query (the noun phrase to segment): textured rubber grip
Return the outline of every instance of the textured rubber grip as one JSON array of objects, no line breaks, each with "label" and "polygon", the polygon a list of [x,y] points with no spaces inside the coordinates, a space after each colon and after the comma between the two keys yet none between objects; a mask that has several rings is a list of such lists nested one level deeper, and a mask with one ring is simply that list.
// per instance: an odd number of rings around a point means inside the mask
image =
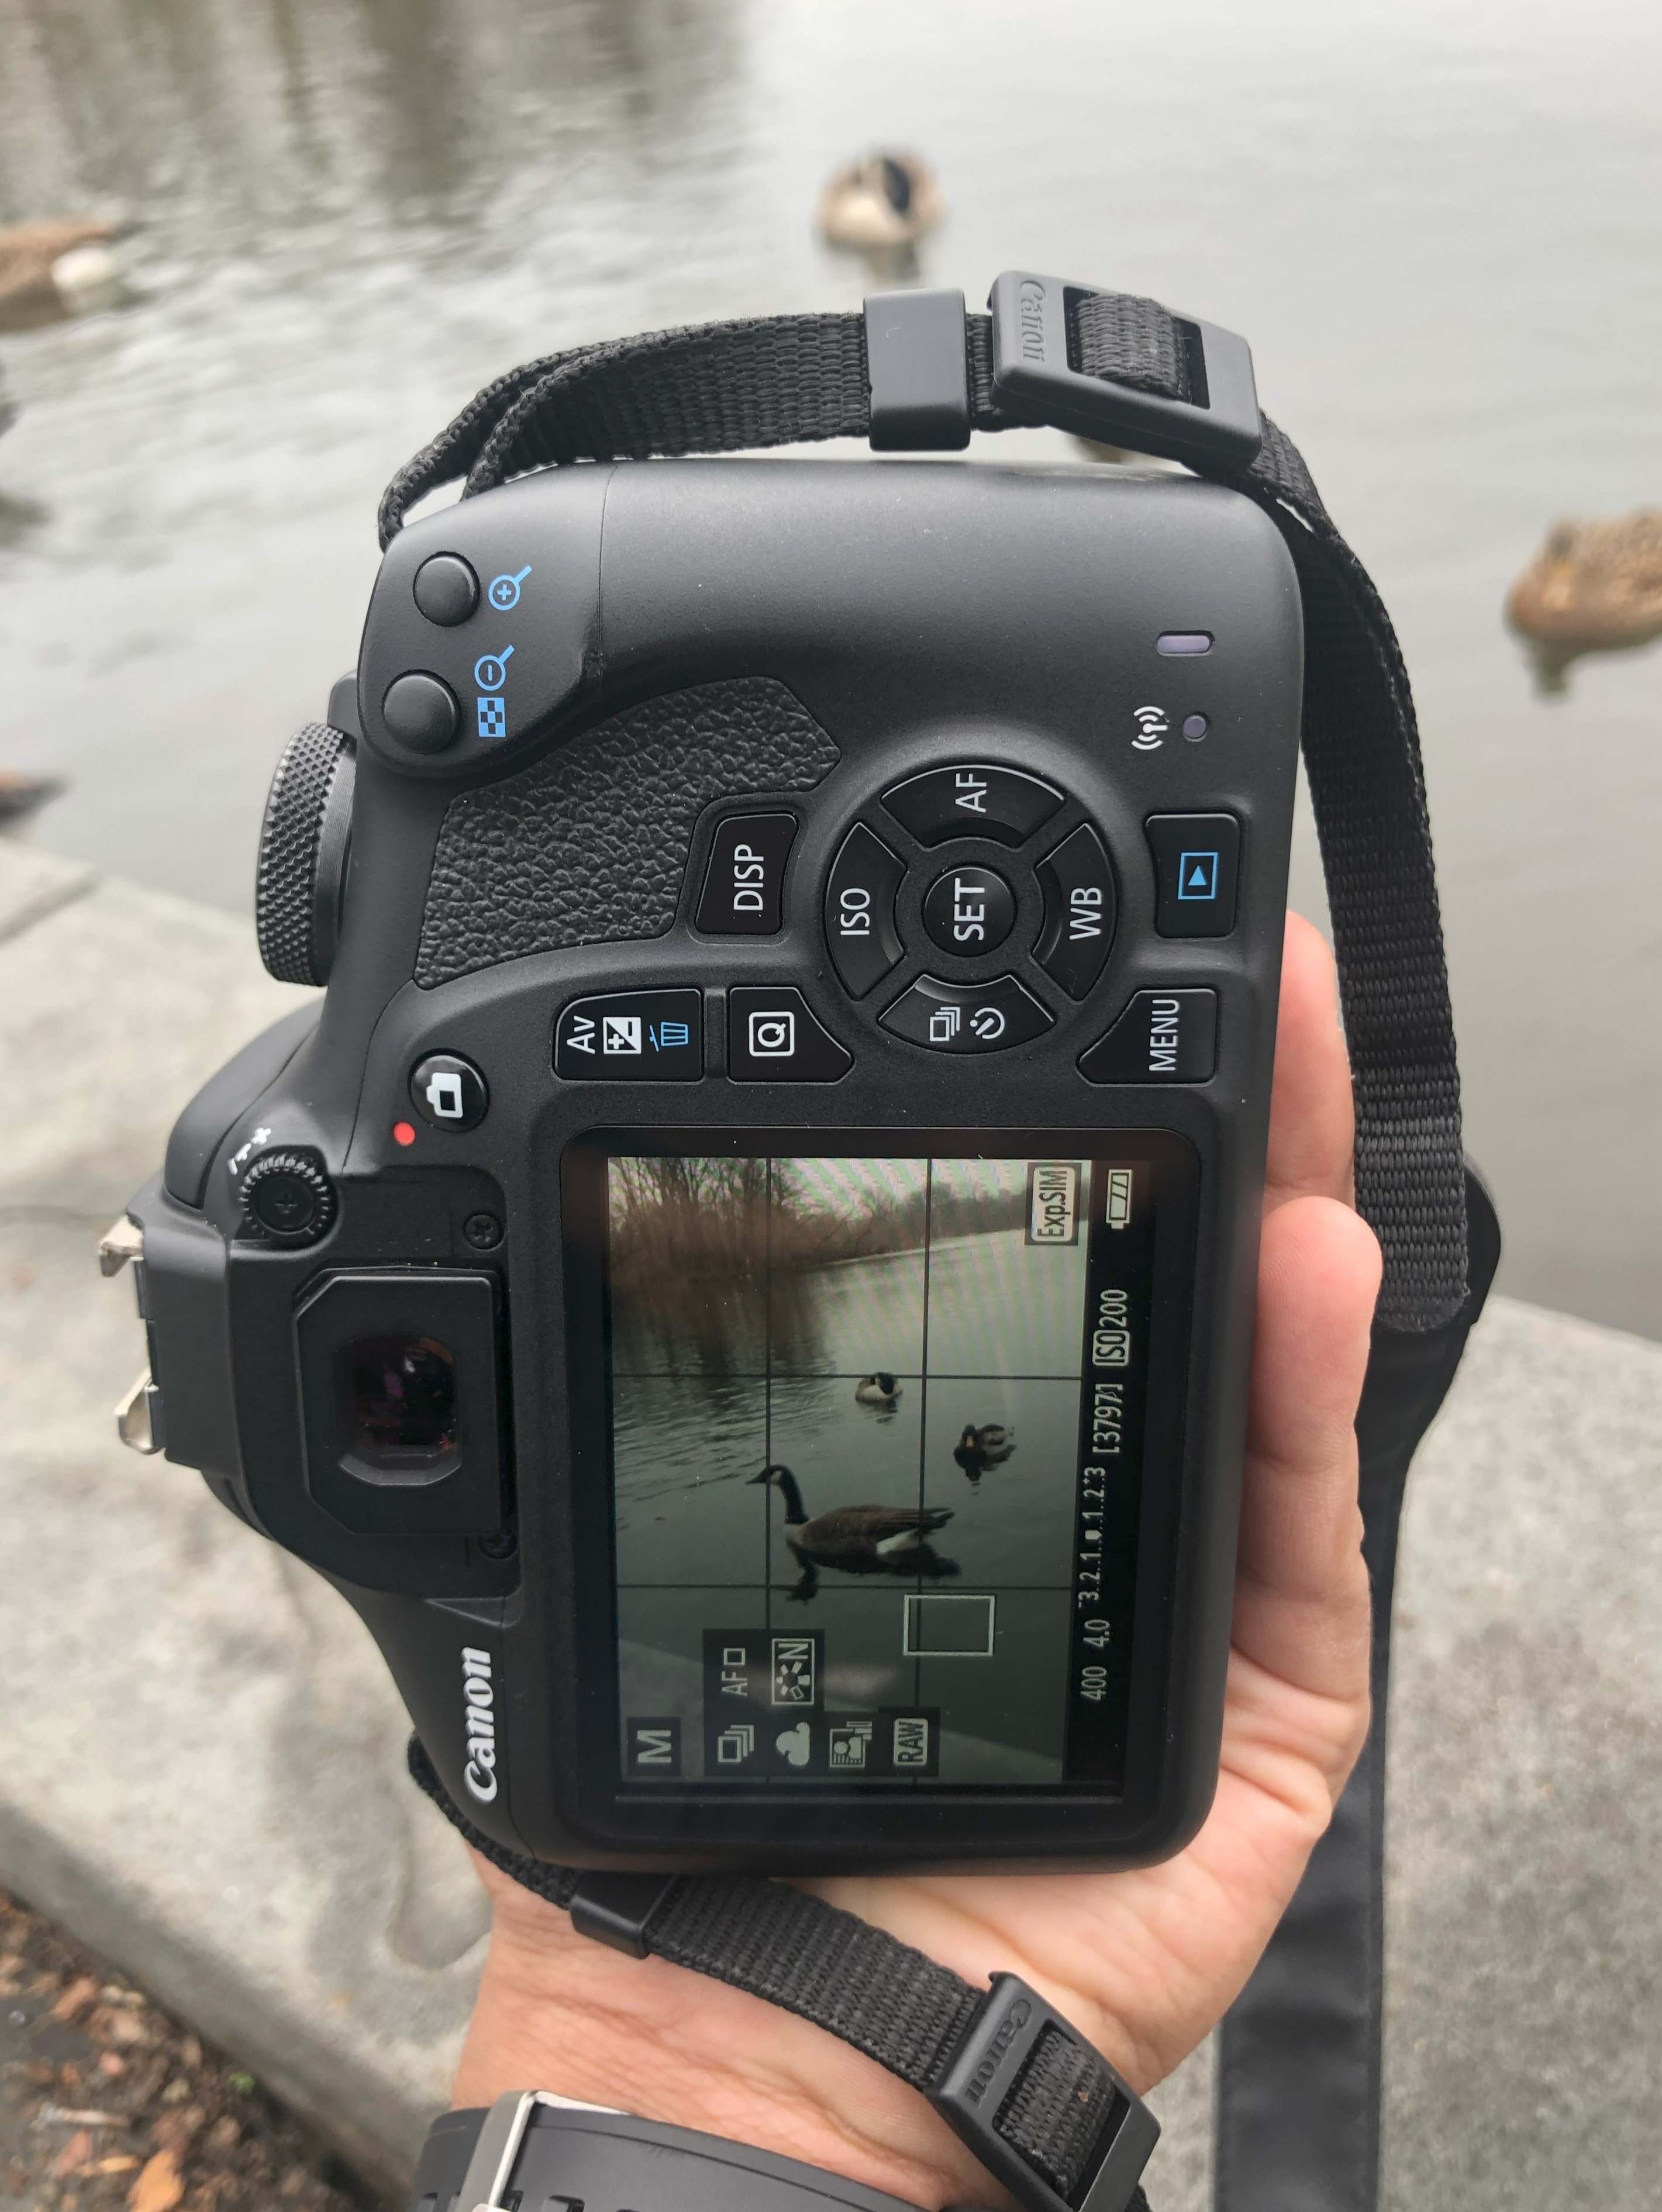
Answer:
[{"label": "textured rubber grip", "polygon": [[338,942],[350,836],[355,768],[354,741],[332,726],[307,724],[290,739],[279,760],[268,796],[260,838],[255,908],[259,945],[265,968],[278,981],[314,986],[326,983]]}]

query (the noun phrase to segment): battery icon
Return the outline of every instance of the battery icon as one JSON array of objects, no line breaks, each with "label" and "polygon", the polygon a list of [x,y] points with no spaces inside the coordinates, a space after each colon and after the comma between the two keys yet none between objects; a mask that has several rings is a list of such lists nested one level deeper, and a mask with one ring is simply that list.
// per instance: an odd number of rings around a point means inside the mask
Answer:
[{"label": "battery icon", "polygon": [[1106,1205],[1106,1222],[1110,1228],[1118,1230],[1129,1225],[1132,1210],[1133,1170],[1127,1169],[1109,1170]]}]

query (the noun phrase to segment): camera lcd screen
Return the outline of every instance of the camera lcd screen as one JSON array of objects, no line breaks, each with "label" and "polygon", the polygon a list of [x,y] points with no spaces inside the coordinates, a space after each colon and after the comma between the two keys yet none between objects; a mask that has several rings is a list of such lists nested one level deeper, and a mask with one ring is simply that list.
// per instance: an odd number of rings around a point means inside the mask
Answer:
[{"label": "camera lcd screen", "polygon": [[[1187,1307],[1193,1158],[1170,1139],[1141,1139],[1111,1154],[809,1157],[601,1149],[594,1206],[602,1265],[621,1783],[680,1789],[1117,1790],[1123,1781],[1140,1517],[1150,1472],[1149,1358],[1175,1269]],[[1158,1426],[1176,1459],[1176,1413]]]}]

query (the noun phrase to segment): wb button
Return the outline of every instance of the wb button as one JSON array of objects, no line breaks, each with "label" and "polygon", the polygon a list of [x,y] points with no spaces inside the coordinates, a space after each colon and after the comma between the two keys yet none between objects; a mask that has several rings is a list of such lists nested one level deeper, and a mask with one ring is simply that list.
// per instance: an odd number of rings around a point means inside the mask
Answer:
[{"label": "wb button", "polygon": [[734,1080],[828,1083],[838,1080],[852,1065],[852,1057],[813,1015],[801,994],[791,988],[735,987],[728,991],[728,1073]]}]

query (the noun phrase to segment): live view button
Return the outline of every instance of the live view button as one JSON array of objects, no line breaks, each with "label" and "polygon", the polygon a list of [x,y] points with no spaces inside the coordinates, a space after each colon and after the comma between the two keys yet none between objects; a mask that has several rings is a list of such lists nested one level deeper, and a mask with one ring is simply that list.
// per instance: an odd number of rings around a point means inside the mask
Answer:
[{"label": "live view button", "polygon": [[1086,1079],[1099,1084],[1196,1083],[1210,1079],[1216,1065],[1217,994],[1210,989],[1191,988],[1170,991],[1143,990],[1136,994],[1105,1036],[1083,1054],[1078,1064]]}]

